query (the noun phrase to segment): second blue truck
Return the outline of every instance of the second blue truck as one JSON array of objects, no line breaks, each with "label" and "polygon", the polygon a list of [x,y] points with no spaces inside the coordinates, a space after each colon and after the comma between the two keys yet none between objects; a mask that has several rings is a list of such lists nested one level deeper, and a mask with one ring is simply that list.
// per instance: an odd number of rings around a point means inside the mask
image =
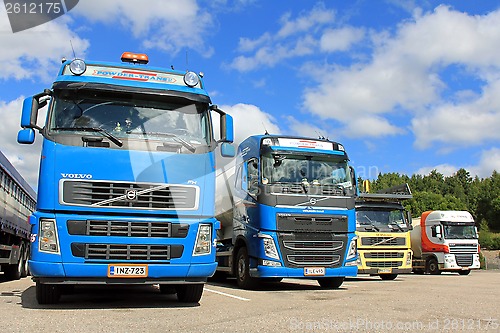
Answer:
[{"label": "second blue truck", "polygon": [[234,275],[240,288],[253,288],[261,281],[279,281],[283,278],[297,278],[316,279],[322,288],[339,288],[346,276],[355,276],[357,272],[356,230],[355,215],[356,180],[346,152],[341,144],[327,140],[270,135],[259,135],[249,137],[239,145],[237,157],[234,164],[228,166],[217,175],[216,214],[222,225],[217,234],[217,275]]}]

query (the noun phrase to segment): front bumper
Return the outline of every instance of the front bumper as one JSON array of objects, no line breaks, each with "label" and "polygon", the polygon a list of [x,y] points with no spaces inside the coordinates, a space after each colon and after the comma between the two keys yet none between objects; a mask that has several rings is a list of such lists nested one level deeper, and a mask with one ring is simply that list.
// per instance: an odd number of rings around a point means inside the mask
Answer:
[{"label": "front bumper", "polygon": [[372,275],[389,274],[408,274],[412,272],[412,268],[391,268],[387,269],[373,268],[368,268],[362,269],[358,268],[358,274],[368,274]]},{"label": "front bumper", "polygon": [[108,264],[96,263],[87,263],[83,264],[77,263],[58,263],[34,261],[30,260],[29,267],[34,280],[39,281],[55,283],[87,283],[92,284],[123,283],[132,284],[136,283],[145,284],[168,283],[186,283],[205,282],[208,276],[214,275],[217,263],[195,264],[186,265],[176,264],[148,264],[148,276],[137,278],[108,278]]},{"label": "front bumper", "polygon": [[357,275],[357,266],[352,266],[333,268],[325,268],[325,275],[321,276],[304,276],[304,268],[275,267],[265,266],[260,265],[255,268],[250,269],[250,276],[257,278],[301,278],[314,279],[328,277],[353,277]]}]

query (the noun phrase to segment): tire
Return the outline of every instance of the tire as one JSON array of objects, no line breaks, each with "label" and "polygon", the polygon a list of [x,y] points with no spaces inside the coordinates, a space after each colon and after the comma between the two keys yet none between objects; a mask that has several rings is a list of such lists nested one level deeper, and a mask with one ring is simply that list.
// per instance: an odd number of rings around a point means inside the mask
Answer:
[{"label": "tire", "polygon": [[395,280],[397,278],[398,274],[380,274],[380,278],[385,281],[391,280]]},{"label": "tire", "polygon": [[168,294],[176,294],[176,289],[175,285],[167,284],[160,284],[159,287],[160,293],[163,294],[167,295]]},{"label": "tire", "polygon": [[24,254],[24,246],[21,246],[20,251],[19,259],[18,263],[4,266],[4,273],[5,277],[9,280],[18,280],[22,277],[22,273],[24,265],[25,265]]},{"label": "tire", "polygon": [[457,272],[460,274],[458,275],[462,275],[465,276],[470,274],[471,270],[461,270]]},{"label": "tire", "polygon": [[200,300],[202,296],[203,292],[204,284],[187,284],[183,285],[176,285],[175,287],[177,294],[177,298],[179,302],[188,303],[198,303]]},{"label": "tire", "polygon": [[28,265],[29,253],[29,246],[27,246],[24,248],[24,252],[22,257],[23,262],[21,270],[21,278],[25,277],[29,275],[29,269]]},{"label": "tire", "polygon": [[317,280],[321,288],[328,289],[338,289],[342,284],[344,280],[344,277],[331,277],[329,278],[318,278]]},{"label": "tire", "polygon": [[250,276],[249,267],[249,259],[247,249],[246,247],[241,247],[238,251],[237,255],[236,264],[236,278],[238,287],[245,289],[252,289],[256,288],[258,284],[258,280]]},{"label": "tire", "polygon": [[441,271],[439,269],[438,260],[437,262],[436,258],[431,258],[427,260],[426,265],[426,272],[432,275],[436,275],[441,274]]},{"label": "tire", "polygon": [[61,290],[59,285],[47,284],[43,284],[39,282],[36,282],[36,298],[38,303],[42,305],[45,304],[54,304],[58,303],[61,295]]}]

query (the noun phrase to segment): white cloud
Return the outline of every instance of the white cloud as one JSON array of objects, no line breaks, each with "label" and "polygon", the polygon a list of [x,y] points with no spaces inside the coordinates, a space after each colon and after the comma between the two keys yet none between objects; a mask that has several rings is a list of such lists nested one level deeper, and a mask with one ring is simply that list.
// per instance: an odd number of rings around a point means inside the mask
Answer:
[{"label": "white cloud", "polygon": [[478,164],[474,166],[470,166],[468,169],[472,175],[477,175],[481,178],[491,177],[493,171],[495,170],[500,173],[500,148],[493,147],[492,149],[484,150],[481,154],[481,156]]},{"label": "white cloud", "polygon": [[[20,122],[22,105],[24,98],[22,96],[10,102],[0,101],[0,119],[3,119],[0,123],[1,142],[0,149],[4,155],[8,158],[11,163],[31,186],[36,189],[38,178],[38,172],[42,139],[41,135],[37,133],[35,137],[35,143],[31,145],[20,145],[17,141],[17,134],[20,129]],[[43,126],[43,121],[46,115],[46,107],[40,111],[38,119],[38,125]]]},{"label": "white cloud", "polygon": [[441,164],[434,166],[426,166],[422,167],[415,172],[415,174],[424,175],[429,175],[431,171],[435,170],[440,173],[447,177],[452,176],[456,171],[461,168],[448,164],[444,163],[446,164]]},{"label": "white cloud", "polygon": [[425,113],[418,114],[412,121],[412,128],[416,137],[415,146],[418,148],[427,148],[434,142],[440,142],[455,147],[476,145],[488,140],[500,140],[500,97],[498,93],[500,86],[500,80],[488,84],[482,93],[478,98],[468,102],[464,102],[456,104],[448,103],[438,106]]},{"label": "white cloud", "polygon": [[[235,105],[222,105],[219,107],[233,117],[235,133],[235,144],[237,145],[249,136],[253,135],[264,134],[266,130],[271,134],[280,134],[281,130],[277,124],[276,119],[271,115],[263,111],[258,107],[254,105],[240,103]],[[215,126],[216,130],[219,126]]]},{"label": "white cloud", "polygon": [[[404,132],[388,122],[387,117],[395,112],[405,112],[415,117],[412,127],[416,136],[416,147],[425,148],[434,142],[477,144],[487,140],[500,138],[497,129],[500,123],[499,95],[494,93],[500,86],[497,82],[500,75],[500,58],[497,53],[500,48],[500,30],[495,28],[500,25],[500,10],[481,16],[456,11],[441,5],[432,12],[423,14],[418,9],[413,20],[403,21],[394,35],[384,32],[371,32],[373,47],[371,61],[362,62],[346,67],[320,65],[321,69],[328,69],[328,74],[317,86],[306,89],[303,96],[303,106],[312,113],[326,119],[333,119],[343,124],[345,131],[357,136],[379,136],[384,133],[391,135]],[[482,95],[472,102],[463,99],[454,103],[441,101],[450,89],[442,72],[452,66],[463,67],[468,79],[475,79],[485,83]],[[365,126],[361,127],[355,125],[358,118],[378,122],[381,127]],[[457,81],[461,79],[464,73],[455,73]],[[457,91],[454,96],[468,96]]]},{"label": "white cloud", "polygon": [[238,51],[242,53],[252,53],[248,55],[239,55],[232,60],[228,67],[242,72],[246,72],[265,67],[273,67],[283,60],[311,55],[318,52],[331,52],[346,51],[355,43],[359,42],[364,36],[364,30],[346,27],[339,29],[332,29],[336,12],[325,7],[323,3],[320,3],[307,12],[303,12],[294,19],[290,12],[282,16],[280,20],[280,28],[275,33],[267,32],[254,39],[242,37],[239,42]]},{"label": "white cloud", "polygon": [[347,51],[353,44],[358,42],[363,39],[365,34],[364,29],[348,27],[337,29],[329,29],[324,32],[320,39],[320,46],[321,50],[328,52],[343,51]]},{"label": "white cloud", "polygon": [[458,166],[447,164],[441,164],[434,166],[426,166],[421,168],[414,173],[422,175],[428,175],[432,170],[436,170],[441,173],[445,176],[451,176],[457,172],[460,168],[464,168],[470,173],[472,177],[477,176],[481,178],[485,178],[490,177],[495,170],[500,172],[500,148],[493,147],[482,151],[478,163],[474,165],[466,165]]},{"label": "white cloud", "polygon": [[75,51],[78,55],[83,56],[89,47],[89,41],[80,38],[67,26],[71,21],[66,14],[57,19],[36,27],[16,33],[12,33],[6,11],[4,6],[0,6],[0,43],[3,47],[0,53],[0,63],[2,63],[2,69],[0,72],[0,79],[9,79],[13,78],[17,80],[28,79],[35,81],[40,79],[46,82],[51,82],[60,65],[61,58],[65,56],[70,57],[73,53],[70,42],[72,44]]},{"label": "white cloud", "polygon": [[319,3],[309,12],[305,13],[301,15],[295,19],[291,19],[291,15],[292,14],[288,13],[282,16],[280,20],[282,24],[282,26],[276,35],[281,38],[287,37],[301,32],[306,32],[316,28],[319,26],[331,23],[333,22],[335,15],[334,10],[329,10],[325,7],[323,3]]},{"label": "white cloud", "polygon": [[213,28],[214,23],[210,14],[200,8],[196,0],[173,1],[155,0],[149,0],[145,3],[141,3],[131,0],[112,1],[92,0],[81,1],[71,13],[75,15],[81,15],[92,22],[100,22],[115,25],[116,22],[127,30],[136,38],[144,39],[143,46],[149,48],[157,48],[175,54],[185,47],[197,50],[202,55],[207,57],[213,55],[213,49],[204,43],[204,38]]},{"label": "white cloud", "polygon": [[[299,120],[292,116],[286,117],[287,123],[287,127],[290,131],[294,135],[312,138],[317,138],[319,137],[332,138],[329,134],[335,131],[324,126],[316,126],[308,122],[304,122],[303,120]],[[340,138],[336,134],[335,138],[336,140]]]}]

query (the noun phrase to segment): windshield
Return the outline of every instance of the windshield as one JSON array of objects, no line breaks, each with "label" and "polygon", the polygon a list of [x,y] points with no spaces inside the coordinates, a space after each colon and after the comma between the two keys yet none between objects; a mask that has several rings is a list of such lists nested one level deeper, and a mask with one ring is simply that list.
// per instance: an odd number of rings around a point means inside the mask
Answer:
[{"label": "windshield", "polygon": [[476,230],[475,226],[471,225],[445,225],[443,226],[444,230],[444,237],[447,239],[476,239],[477,237]]},{"label": "windshield", "polygon": [[267,154],[263,156],[263,183],[267,183],[271,184],[278,183],[297,183],[306,182],[312,185],[340,185],[346,188],[352,187],[350,176],[350,171],[347,160],[343,156],[325,155],[310,156],[300,155],[287,155],[277,154]]},{"label": "windshield", "polygon": [[57,91],[53,103],[49,123],[49,131],[53,134],[75,132],[86,136],[91,129],[95,132],[103,132],[120,139],[155,140],[171,142],[187,146],[206,145],[210,143],[210,132],[208,110],[208,105],[204,103],[195,103],[186,99],[171,97],[145,96],[134,94],[71,90]]},{"label": "windshield", "polygon": [[363,210],[356,208],[356,222],[358,231],[368,231],[372,230],[377,231],[408,231],[407,227],[404,211],[399,209],[394,209],[390,210],[384,209],[385,210],[377,209]]}]

